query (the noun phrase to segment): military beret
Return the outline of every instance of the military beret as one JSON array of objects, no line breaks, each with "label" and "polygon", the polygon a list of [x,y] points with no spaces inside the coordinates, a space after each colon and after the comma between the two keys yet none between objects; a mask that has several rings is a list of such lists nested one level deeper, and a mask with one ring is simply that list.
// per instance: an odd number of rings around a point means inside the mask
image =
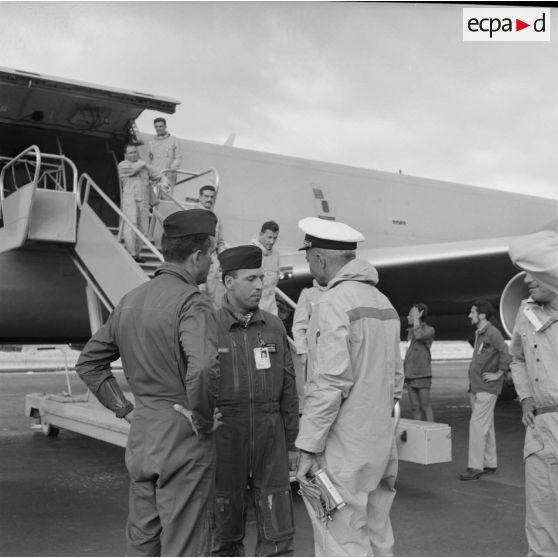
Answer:
[{"label": "military beret", "polygon": [[164,220],[163,225],[165,235],[169,238],[176,238],[199,234],[205,234],[215,236],[217,217],[213,212],[203,209],[191,209],[178,211],[170,215]]},{"label": "military beret", "polygon": [[223,273],[240,269],[257,269],[261,267],[262,263],[262,251],[259,247],[252,245],[242,245],[225,250],[218,255],[218,257],[221,267]]},{"label": "military beret", "polygon": [[514,264],[521,269],[529,273],[544,285],[555,292],[558,292],[558,232],[548,230],[544,230],[529,235],[518,237],[512,240],[509,247],[509,252],[510,258]]},{"label": "military beret", "polygon": [[305,234],[303,245],[299,250],[306,250],[313,247],[334,250],[355,250],[358,242],[364,241],[364,237],[360,232],[345,224],[340,222],[322,219],[314,217],[308,217],[299,221],[298,226]]}]

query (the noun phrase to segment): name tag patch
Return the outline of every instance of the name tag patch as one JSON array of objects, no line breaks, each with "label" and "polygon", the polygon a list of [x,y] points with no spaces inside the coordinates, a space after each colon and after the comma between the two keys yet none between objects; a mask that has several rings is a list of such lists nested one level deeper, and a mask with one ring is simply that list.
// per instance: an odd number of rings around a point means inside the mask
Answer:
[{"label": "name tag patch", "polygon": [[268,370],[271,366],[271,364],[268,347],[260,347],[253,349],[255,361],[255,365],[257,370]]}]

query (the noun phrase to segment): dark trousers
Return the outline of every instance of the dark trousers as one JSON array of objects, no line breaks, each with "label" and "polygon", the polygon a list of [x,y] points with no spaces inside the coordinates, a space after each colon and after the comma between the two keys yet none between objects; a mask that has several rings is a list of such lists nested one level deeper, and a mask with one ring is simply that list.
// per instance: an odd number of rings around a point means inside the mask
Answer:
[{"label": "dark trousers", "polygon": [[182,442],[183,463],[175,463],[167,469],[163,466],[157,473],[145,474],[131,478],[127,532],[127,556],[208,556],[210,552],[211,530],[210,520],[214,495],[215,450],[213,436],[205,438],[192,437]]},{"label": "dark trousers", "polygon": [[294,556],[294,532],[292,503],[290,485],[277,489],[264,491],[249,487],[243,492],[232,493],[227,496],[217,496],[215,500],[215,524],[213,533],[212,556],[245,556],[244,540],[249,497],[251,496],[255,508],[257,527],[257,540],[255,552],[255,556]]}]

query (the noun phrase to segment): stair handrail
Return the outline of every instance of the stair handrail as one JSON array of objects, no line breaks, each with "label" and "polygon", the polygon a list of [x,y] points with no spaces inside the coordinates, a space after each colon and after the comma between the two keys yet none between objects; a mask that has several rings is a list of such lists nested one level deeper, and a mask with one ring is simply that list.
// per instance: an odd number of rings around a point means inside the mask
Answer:
[{"label": "stair handrail", "polygon": [[[77,169],[73,161],[67,157],[63,155],[46,153],[42,153],[37,145],[31,145],[16,156],[3,166],[0,172],[0,203],[4,198],[4,178],[8,169],[14,167],[16,163],[23,161],[26,156],[33,152],[36,160],[26,160],[25,162],[35,166],[32,182],[38,185],[41,178],[41,169],[49,165],[47,159],[54,159],[60,161],[69,165],[72,171],[72,193],[76,193],[77,189]],[[64,174],[64,192],[66,190],[65,172]]]},{"label": "stair handrail", "polygon": [[188,206],[183,203],[182,203],[171,194],[168,192],[164,190],[159,186],[158,187],[158,199],[162,199],[173,203],[181,209],[186,210],[190,209]]},{"label": "stair handrail", "polygon": [[[69,158],[63,155],[46,153],[43,153],[43,158],[48,158],[58,160],[69,165],[72,171],[72,177],[73,175],[72,184],[72,188],[71,192],[75,194],[77,193],[78,173],[77,168],[74,162]],[[65,180],[64,180],[64,191],[67,191],[66,187]],[[44,160],[42,165],[46,166],[47,164]],[[65,172],[64,174],[64,179],[65,179]]]},{"label": "stair handrail", "polygon": [[174,169],[166,168],[161,171],[161,175],[169,173],[174,173],[178,174],[189,175],[188,177],[182,180],[176,182],[175,186],[179,184],[182,184],[190,180],[201,177],[207,174],[214,173],[215,175],[215,188],[218,192],[220,181],[219,172],[214,168],[209,169],[200,173],[189,171],[182,169]]},{"label": "stair handrail", "polygon": [[[132,222],[124,213],[96,183],[87,173],[82,173],[79,179],[77,189],[77,200],[78,208],[81,209],[88,203],[89,195],[92,187],[102,199],[116,212],[120,219],[124,220],[154,255],[162,262],[165,260],[161,253],[153,244]],[[82,189],[84,181],[86,183],[84,192],[82,197]]]},{"label": "stair handrail", "polygon": [[35,171],[34,175],[33,182],[36,183],[38,179],[41,162],[41,153],[39,147],[36,145],[31,145],[20,153],[14,157],[4,166],[0,172],[0,202],[4,201],[4,177],[8,168],[13,167],[15,163],[31,152],[34,152],[35,156]]},{"label": "stair handrail", "polygon": [[296,304],[289,296],[276,286],[275,289],[276,295],[277,293],[280,297],[284,301],[294,310],[296,309]]}]

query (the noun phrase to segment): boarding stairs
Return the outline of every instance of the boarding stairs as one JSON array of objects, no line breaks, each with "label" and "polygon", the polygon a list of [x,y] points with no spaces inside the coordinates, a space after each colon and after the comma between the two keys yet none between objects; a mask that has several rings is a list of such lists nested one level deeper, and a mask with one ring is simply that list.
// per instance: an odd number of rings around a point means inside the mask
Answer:
[{"label": "boarding stairs", "polygon": [[[191,207],[191,202],[179,202],[177,198],[161,190],[159,194],[160,204],[154,208],[149,232],[143,235],[94,180],[86,173],[79,174],[74,162],[63,155],[44,153],[36,146],[31,146],[12,159],[3,158],[0,176],[0,252],[21,249],[31,246],[39,249],[48,245],[65,246],[91,289],[109,312],[113,309],[125,293],[149,279],[163,259],[153,235],[158,234],[160,239],[162,220],[173,212]],[[216,169],[199,173],[180,170],[174,193],[181,195],[183,200],[197,190],[201,183],[214,185],[218,191],[219,179]],[[131,228],[145,244],[141,255],[147,261],[140,266],[126,251],[122,243],[122,230],[124,223]],[[112,211],[121,225],[117,229],[106,227],[89,202],[93,192],[97,202],[104,204],[103,212]]]}]

